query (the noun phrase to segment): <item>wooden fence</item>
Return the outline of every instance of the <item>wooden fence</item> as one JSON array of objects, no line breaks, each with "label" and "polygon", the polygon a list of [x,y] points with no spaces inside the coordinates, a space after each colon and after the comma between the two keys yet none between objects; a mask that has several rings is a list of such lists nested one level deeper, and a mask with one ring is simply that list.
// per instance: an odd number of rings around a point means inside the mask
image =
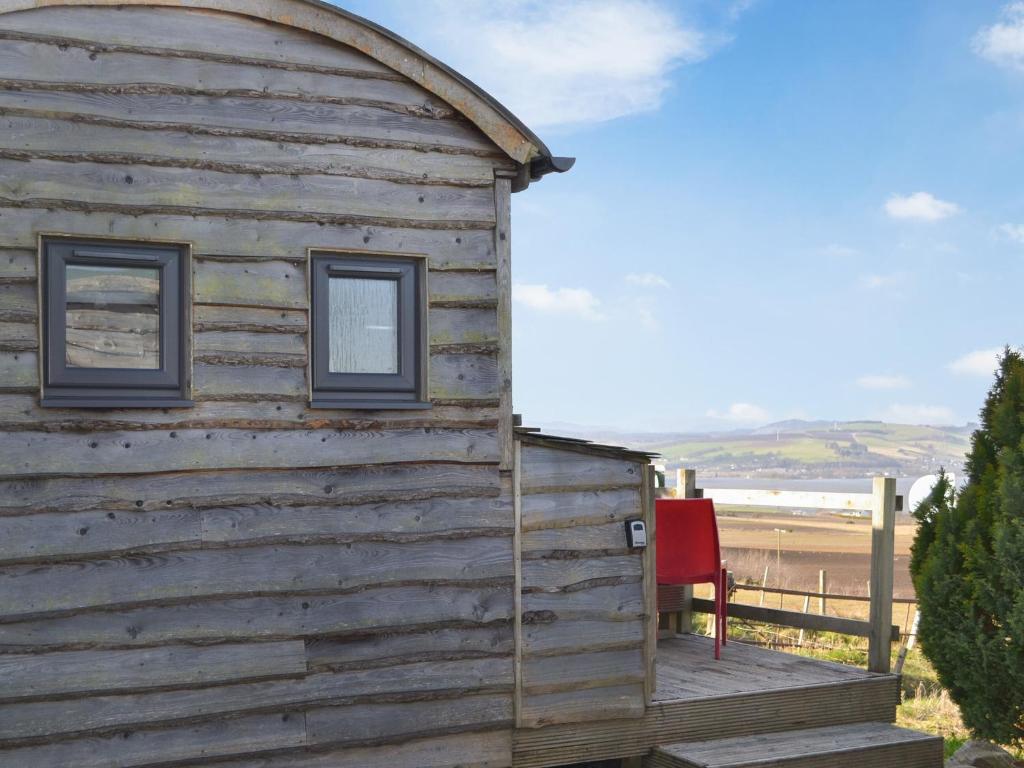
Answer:
[{"label": "wooden fence", "polygon": [[[877,672],[890,672],[891,642],[900,640],[900,628],[892,623],[894,563],[895,516],[903,501],[897,497],[895,478],[874,477],[872,493],[827,493],[771,490],[723,489],[697,489],[695,470],[679,469],[676,493],[678,498],[711,498],[720,506],[803,508],[846,511],[870,511],[872,524],[871,564],[868,596],[829,595],[822,586],[819,593],[754,586],[749,589],[776,594],[795,594],[819,599],[823,606],[826,599],[861,600],[869,602],[869,617],[867,621],[826,615],[787,610],[729,602],[727,610],[730,617],[814,631],[827,631],[869,638],[868,669]],[[658,597],[659,610],[667,615],[663,621],[669,632],[682,631],[689,627],[691,612],[714,613],[714,601],[693,597],[692,587],[660,587]]]}]

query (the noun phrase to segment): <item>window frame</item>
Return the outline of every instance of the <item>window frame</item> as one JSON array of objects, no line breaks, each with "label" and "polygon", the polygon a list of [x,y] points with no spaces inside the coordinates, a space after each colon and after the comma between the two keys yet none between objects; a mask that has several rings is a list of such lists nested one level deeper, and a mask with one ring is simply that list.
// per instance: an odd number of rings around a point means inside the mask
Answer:
[{"label": "window frame", "polygon": [[[194,404],[190,398],[191,244],[101,238],[40,233],[39,238],[39,279],[41,405],[47,407],[92,408],[132,408],[187,407]],[[159,345],[160,367],[156,369],[83,368],[69,367],[66,362],[66,305],[68,264],[86,264],[94,266],[128,266],[158,269],[160,282],[159,309]]]},{"label": "window frame", "polygon": [[[432,407],[426,397],[428,374],[426,257],[419,255],[332,250],[316,248],[308,251],[308,281],[310,316],[309,399],[311,408],[338,409],[424,409]],[[398,346],[399,370],[397,374],[349,373],[330,373],[329,298],[329,281],[333,277],[392,279],[398,283]]]}]

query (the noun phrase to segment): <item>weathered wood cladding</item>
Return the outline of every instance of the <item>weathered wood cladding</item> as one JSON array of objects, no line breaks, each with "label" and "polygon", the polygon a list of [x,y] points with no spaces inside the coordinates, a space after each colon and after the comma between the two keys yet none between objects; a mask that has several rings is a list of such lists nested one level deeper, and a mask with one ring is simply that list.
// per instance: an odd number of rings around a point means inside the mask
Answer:
[{"label": "weathered wood cladding", "polygon": [[522,637],[522,698],[519,727],[532,728],[553,724],[641,716],[645,709],[644,680],[645,606],[643,596],[643,555],[626,547],[625,520],[642,518],[641,485],[644,463],[639,457],[561,446],[540,438],[522,437],[521,455]]},{"label": "weathered wood cladding", "polygon": [[[507,256],[497,239],[496,175],[516,165],[454,107],[364,54],[317,36],[239,15],[179,8],[54,7],[0,15],[0,678],[0,768],[145,766],[156,763],[281,766],[365,766],[385,759],[393,767],[510,764],[514,682],[514,527],[511,479],[498,469],[512,426],[507,391]],[[80,410],[40,407],[36,238],[42,233],[192,244],[192,408]],[[308,249],[425,255],[428,263],[429,410],[334,411],[308,408]]]}]

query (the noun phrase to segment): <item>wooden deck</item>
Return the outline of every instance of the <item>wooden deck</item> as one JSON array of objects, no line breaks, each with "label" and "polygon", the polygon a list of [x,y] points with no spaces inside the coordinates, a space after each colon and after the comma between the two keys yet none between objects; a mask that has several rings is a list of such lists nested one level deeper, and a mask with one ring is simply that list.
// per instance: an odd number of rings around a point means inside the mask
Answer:
[{"label": "wooden deck", "polygon": [[525,768],[565,765],[584,761],[642,756],[658,745],[866,722],[893,722],[898,698],[898,678],[894,675],[867,672],[863,669],[805,658],[732,642],[724,647],[721,661],[714,661],[712,639],[693,635],[683,635],[658,641],[657,688],[644,716],[636,718],[518,730],[514,740],[514,766]]}]

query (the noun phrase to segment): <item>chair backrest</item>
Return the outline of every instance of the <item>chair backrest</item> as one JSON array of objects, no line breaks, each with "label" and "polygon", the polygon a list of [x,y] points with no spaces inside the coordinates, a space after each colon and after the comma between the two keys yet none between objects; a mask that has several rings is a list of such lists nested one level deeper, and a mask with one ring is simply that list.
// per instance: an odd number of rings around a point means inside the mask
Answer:
[{"label": "chair backrest", "polygon": [[715,580],[720,567],[721,559],[718,532],[712,499],[657,499],[656,504],[656,562],[657,584],[690,584]]}]

